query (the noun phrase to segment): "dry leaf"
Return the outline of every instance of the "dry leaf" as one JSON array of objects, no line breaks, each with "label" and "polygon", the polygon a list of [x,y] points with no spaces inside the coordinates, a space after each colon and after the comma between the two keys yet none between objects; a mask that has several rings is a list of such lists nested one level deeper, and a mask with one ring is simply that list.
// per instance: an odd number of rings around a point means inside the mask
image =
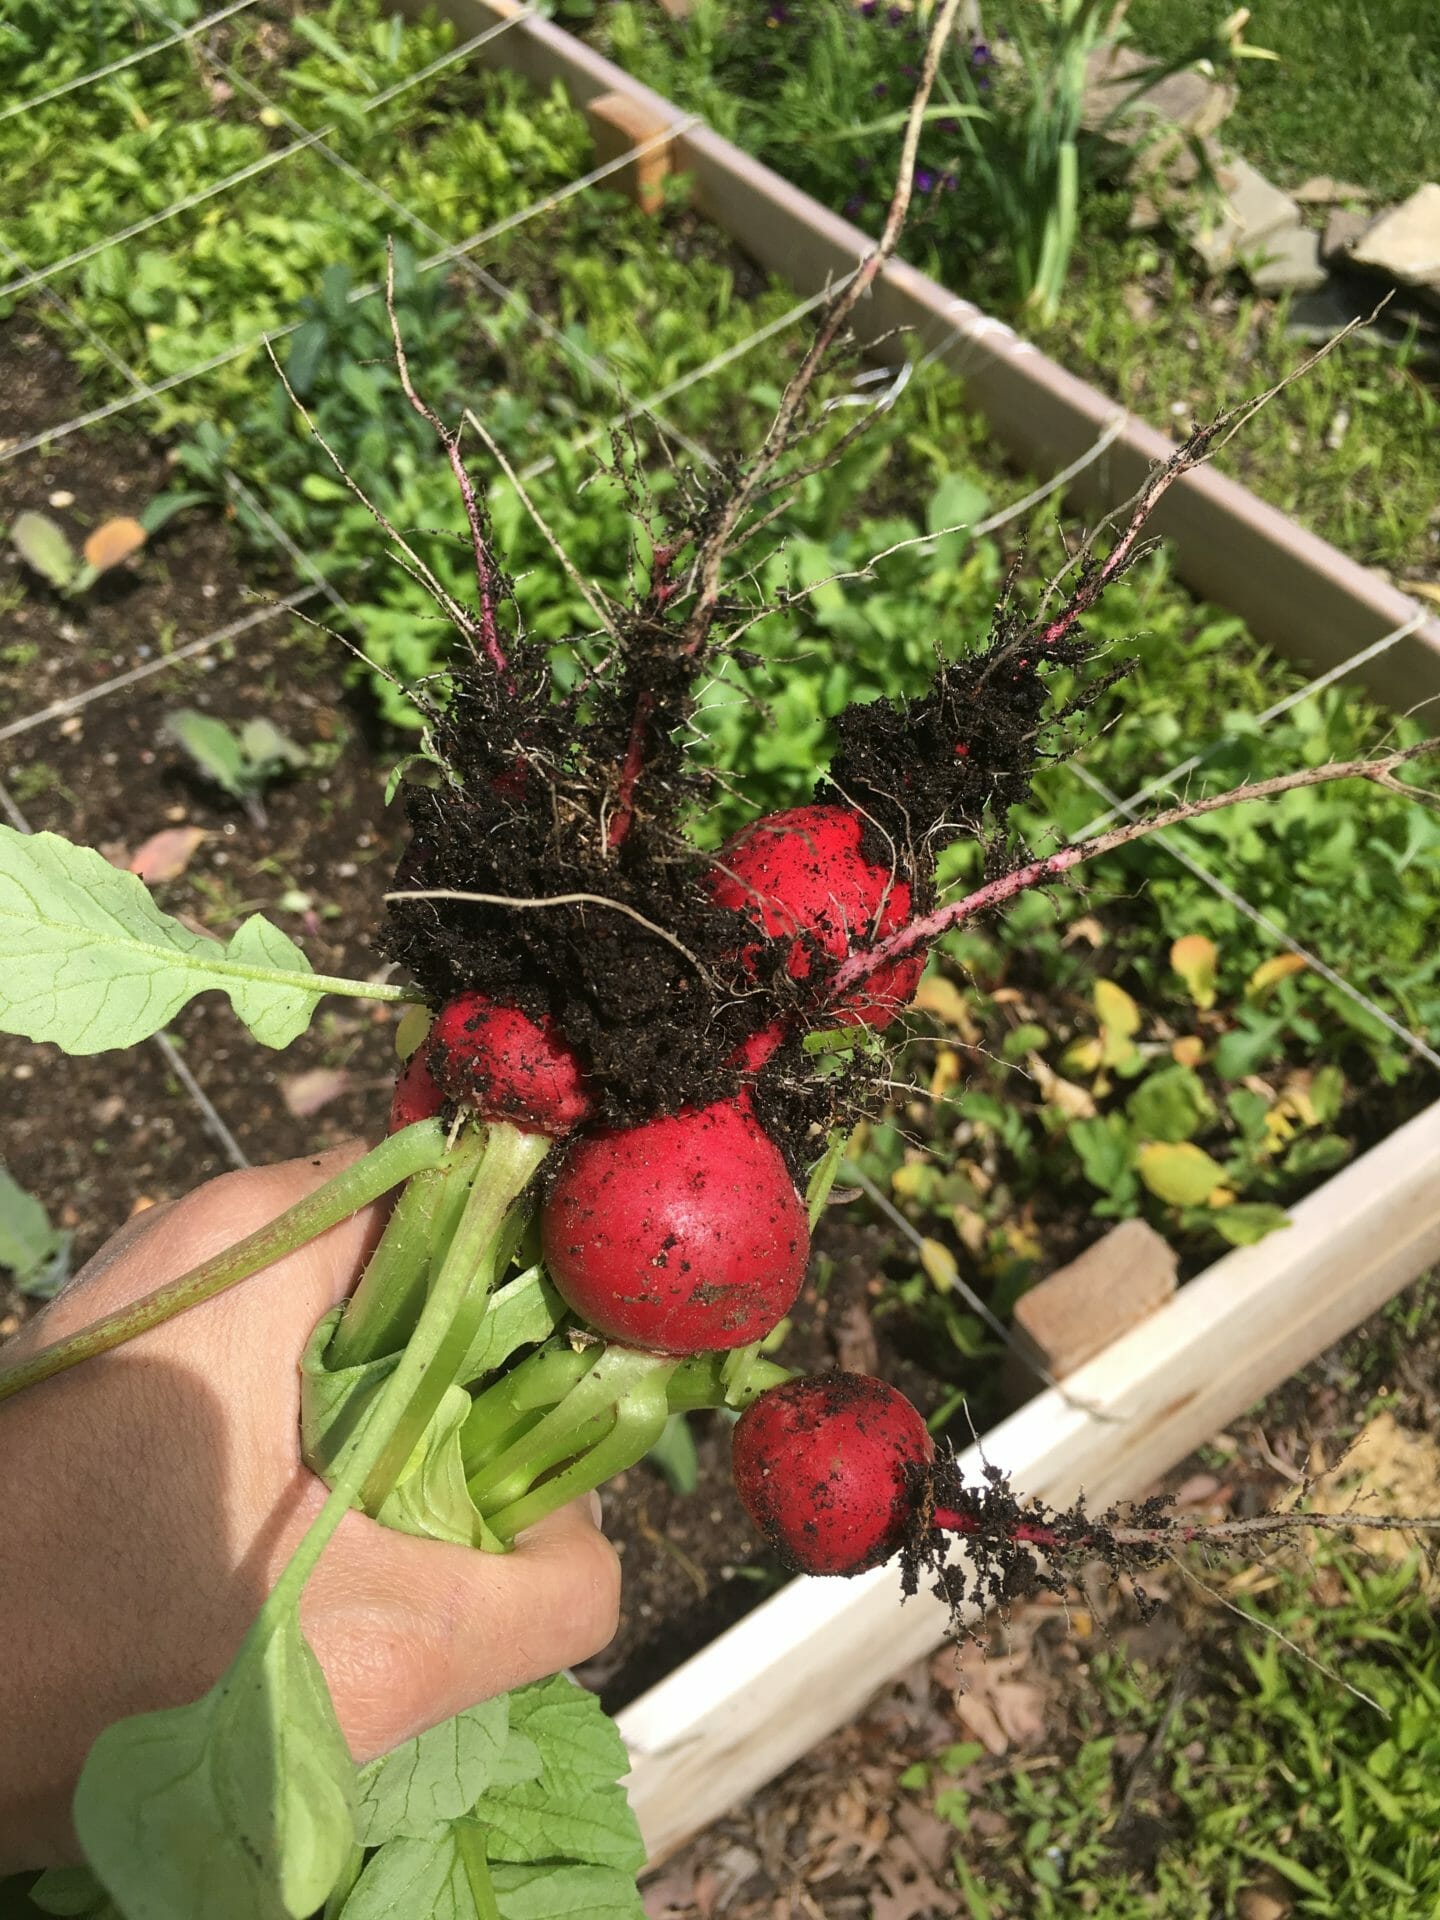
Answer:
[{"label": "dry leaf", "polygon": [[1072,922],[1062,938],[1062,947],[1068,947],[1081,938],[1085,939],[1092,948],[1096,948],[1105,943],[1106,932],[1102,923],[1095,916],[1085,915]]},{"label": "dry leaf", "polygon": [[962,1078],[962,1068],[959,1055],[951,1047],[941,1047],[938,1052],[935,1067],[930,1080],[929,1092],[932,1099],[939,1100]]},{"label": "dry leaf", "polygon": [[1264,962],[1255,969],[1246,986],[1246,997],[1250,999],[1258,998],[1279,981],[1307,968],[1309,962],[1300,955],[1287,952]]},{"label": "dry leaf", "polygon": [[146,530],[138,520],[126,515],[105,521],[91,533],[84,544],[83,553],[86,563],[98,573],[113,569],[144,547],[148,538]]},{"label": "dry leaf", "polygon": [[1097,1111],[1093,1099],[1087,1090],[1055,1073],[1038,1053],[1032,1052],[1028,1058],[1028,1064],[1044,1101],[1054,1106],[1069,1119],[1088,1119],[1094,1117]]},{"label": "dry leaf", "polygon": [[163,829],[148,838],[127,861],[128,870],[150,886],[179,878],[185,871],[195,852],[207,837],[206,830],[192,826]]},{"label": "dry leaf", "polygon": [[1173,1059],[1181,1066],[1193,1069],[1201,1064],[1205,1054],[1205,1044],[1201,1038],[1192,1035],[1179,1037],[1172,1042],[1170,1050]]},{"label": "dry leaf", "polygon": [[[1440,1507],[1440,1446],[1430,1434],[1401,1428],[1390,1413],[1381,1412],[1366,1426],[1326,1484],[1315,1489],[1304,1503],[1309,1509],[1335,1515],[1353,1508],[1384,1514],[1434,1514]],[[1417,1540],[1404,1532],[1357,1528],[1348,1542],[1356,1552],[1400,1562],[1413,1552]],[[1429,1588],[1435,1576],[1427,1571],[1425,1583]]]},{"label": "dry leaf", "polygon": [[345,1069],[317,1068],[279,1077],[286,1110],[299,1119],[312,1117],[348,1090],[352,1078]]}]

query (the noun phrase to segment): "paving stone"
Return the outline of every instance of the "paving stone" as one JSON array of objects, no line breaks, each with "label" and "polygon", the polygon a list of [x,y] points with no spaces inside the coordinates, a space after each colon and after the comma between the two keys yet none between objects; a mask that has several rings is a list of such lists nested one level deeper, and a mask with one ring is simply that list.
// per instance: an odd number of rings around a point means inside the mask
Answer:
[{"label": "paving stone", "polygon": [[1274,295],[1286,292],[1309,292],[1325,284],[1327,273],[1320,256],[1320,238],[1313,230],[1298,225],[1275,232],[1263,242],[1257,254],[1246,262],[1246,277],[1252,287],[1261,294]]},{"label": "paving stone", "polygon": [[1329,261],[1346,257],[1355,243],[1373,223],[1373,215],[1357,209],[1340,207],[1329,214],[1320,248],[1322,259]]},{"label": "paving stone", "polygon": [[[1127,108],[1125,118],[1169,125],[1183,132],[1203,136],[1214,132],[1231,113],[1239,94],[1234,86],[1210,79],[1189,68],[1157,82]],[[1088,132],[1098,131],[1135,84],[1136,76],[1154,64],[1152,59],[1123,44],[1108,44],[1096,49],[1087,62],[1081,124]]]},{"label": "paving stone", "polygon": [[1338,181],[1329,176],[1313,176],[1293,191],[1292,197],[1301,205],[1317,205],[1326,206],[1354,202],[1364,205],[1373,202],[1376,196],[1371,190],[1353,183]]},{"label": "paving stone", "polygon": [[1215,169],[1225,199],[1221,209],[1205,208],[1198,211],[1188,230],[1189,242],[1206,269],[1214,274],[1227,269],[1243,255],[1258,250],[1261,243],[1282,230],[1299,225],[1299,212],[1293,200],[1241,157],[1226,154]]},{"label": "paving stone", "polygon": [[1440,184],[1429,182],[1419,188],[1407,201],[1381,215],[1352,250],[1354,261],[1377,270],[1408,286],[1440,287]]},{"label": "paving stone", "polygon": [[1169,1244],[1144,1221],[1130,1220],[1118,1225],[1076,1259],[1025,1293],[1015,1307],[1014,1330],[1022,1353],[1061,1379],[1160,1307],[1176,1290],[1176,1256]]}]

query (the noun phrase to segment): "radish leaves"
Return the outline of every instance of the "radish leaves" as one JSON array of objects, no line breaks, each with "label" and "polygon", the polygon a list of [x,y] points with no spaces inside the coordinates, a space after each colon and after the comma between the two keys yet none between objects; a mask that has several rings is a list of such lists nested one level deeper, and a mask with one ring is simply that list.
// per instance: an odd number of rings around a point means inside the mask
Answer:
[{"label": "radish leaves", "polygon": [[0,1028],[80,1054],[127,1047],[156,1033],[196,994],[214,988],[228,993],[234,1010],[262,1045],[285,1047],[307,1028],[320,997],[331,992],[385,1001],[414,997],[397,988],[316,975],[298,945],[259,915],[252,915],[224,945],[190,929],[159,909],[139,878],[114,868],[97,852],[48,833],[27,836],[0,825]]}]

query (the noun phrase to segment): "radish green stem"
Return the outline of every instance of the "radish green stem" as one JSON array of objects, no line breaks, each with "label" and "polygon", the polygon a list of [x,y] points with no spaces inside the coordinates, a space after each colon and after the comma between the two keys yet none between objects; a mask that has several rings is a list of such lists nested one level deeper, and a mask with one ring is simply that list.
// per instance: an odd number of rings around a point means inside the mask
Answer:
[{"label": "radish green stem", "polygon": [[640,1459],[657,1441],[670,1414],[667,1391],[669,1373],[676,1363],[660,1361],[658,1356],[631,1355],[627,1359],[652,1361],[650,1370],[626,1369],[621,1375],[632,1374],[615,1403],[613,1423],[608,1433],[590,1446],[564,1470],[486,1516],[492,1531],[507,1543],[524,1530],[571,1500],[599,1486]]},{"label": "radish green stem", "polygon": [[480,1471],[491,1460],[529,1430],[575,1386],[593,1364],[594,1351],[547,1347],[535,1352],[477,1396],[461,1433],[462,1459],[467,1476]]},{"label": "radish green stem", "polygon": [[[632,1388],[653,1378],[659,1381],[662,1412],[668,1418],[663,1391],[679,1363],[675,1358],[612,1345],[601,1352],[575,1387],[536,1425],[470,1478],[468,1484],[474,1503],[486,1517],[509,1506],[530,1491],[539,1476],[573,1457],[582,1434],[597,1416],[615,1412]],[[644,1446],[608,1471],[631,1464],[646,1450]],[[602,1475],[588,1482],[595,1486]]]},{"label": "radish green stem", "polygon": [[414,1325],[423,1299],[424,1282],[439,1235],[437,1223],[447,1197],[459,1187],[462,1198],[479,1157],[479,1144],[471,1135],[460,1143],[447,1166],[428,1169],[413,1177],[400,1195],[380,1240],[330,1342],[326,1361],[335,1370],[362,1365],[399,1350]]},{"label": "radish green stem", "polygon": [[[466,1199],[463,1215],[433,1281],[420,1325],[443,1313],[442,1325],[415,1391],[364,1483],[362,1505],[375,1513],[398,1480],[448,1387],[455,1385],[488,1304],[501,1230],[511,1206],[528,1186],[552,1142],[502,1123],[487,1128],[483,1156]],[[404,1352],[409,1357],[419,1331]]]},{"label": "radish green stem", "polygon": [[0,1402],[87,1359],[118,1347],[183,1312],[210,1299],[303,1246],[415,1174],[437,1165],[446,1151],[445,1134],[436,1121],[425,1121],[395,1134],[272,1221],[179,1278],[63,1340],[0,1371]]}]

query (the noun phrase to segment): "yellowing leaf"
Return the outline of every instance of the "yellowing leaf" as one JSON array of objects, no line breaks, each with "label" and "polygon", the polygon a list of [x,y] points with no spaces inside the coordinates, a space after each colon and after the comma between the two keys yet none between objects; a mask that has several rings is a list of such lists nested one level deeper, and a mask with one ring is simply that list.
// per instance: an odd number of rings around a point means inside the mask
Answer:
[{"label": "yellowing leaf", "polygon": [[105,521],[91,533],[84,544],[83,553],[86,563],[98,573],[113,569],[144,547],[148,537],[145,527],[135,518],[123,516]]},{"label": "yellowing leaf", "polygon": [[1133,998],[1122,988],[1112,981],[1103,978],[1096,980],[1093,991],[1093,1000],[1097,1017],[1104,1028],[1126,1037],[1133,1036],[1140,1028],[1142,1017],[1141,1010]]},{"label": "yellowing leaf", "polygon": [[928,1277],[944,1293],[952,1289],[958,1276],[958,1266],[953,1256],[943,1244],[933,1239],[927,1238],[921,1241],[919,1253],[922,1266]]},{"label": "yellowing leaf", "polygon": [[1208,1009],[1215,1004],[1215,986],[1219,954],[1215,942],[1205,935],[1193,934],[1181,937],[1173,943],[1170,954],[1171,965],[1184,982],[1194,1004],[1201,1009]]},{"label": "yellowing leaf", "polygon": [[1198,1206],[1206,1203],[1216,1188],[1224,1185],[1224,1169],[1208,1154],[1191,1142],[1170,1143],[1152,1142],[1141,1146],[1136,1155],[1136,1170],[1143,1184],[1162,1201],[1179,1206]]},{"label": "yellowing leaf", "polygon": [[931,1078],[929,1090],[932,1098],[940,1099],[962,1079],[962,1068],[959,1055],[951,1048],[940,1048]]},{"label": "yellowing leaf", "polygon": [[1291,953],[1284,953],[1262,963],[1251,976],[1246,987],[1246,998],[1256,999],[1282,980],[1306,969],[1308,963],[1303,956]]},{"label": "yellowing leaf", "polygon": [[902,1197],[918,1197],[927,1189],[933,1178],[933,1170],[925,1160],[906,1161],[894,1170],[891,1177],[892,1192]]},{"label": "yellowing leaf", "polygon": [[942,976],[930,976],[922,980],[911,1005],[916,1009],[931,1014],[937,1019],[957,1032],[967,1044],[975,1044],[981,1037],[966,997],[954,981]]},{"label": "yellowing leaf", "polygon": [[1197,1036],[1182,1036],[1174,1041],[1171,1046],[1172,1058],[1180,1065],[1192,1069],[1198,1066],[1205,1056],[1205,1043]]},{"label": "yellowing leaf", "polygon": [[1068,1073],[1094,1073],[1102,1066],[1103,1050],[1101,1041],[1096,1037],[1087,1036],[1074,1041],[1065,1050],[1060,1059],[1061,1068]]}]

